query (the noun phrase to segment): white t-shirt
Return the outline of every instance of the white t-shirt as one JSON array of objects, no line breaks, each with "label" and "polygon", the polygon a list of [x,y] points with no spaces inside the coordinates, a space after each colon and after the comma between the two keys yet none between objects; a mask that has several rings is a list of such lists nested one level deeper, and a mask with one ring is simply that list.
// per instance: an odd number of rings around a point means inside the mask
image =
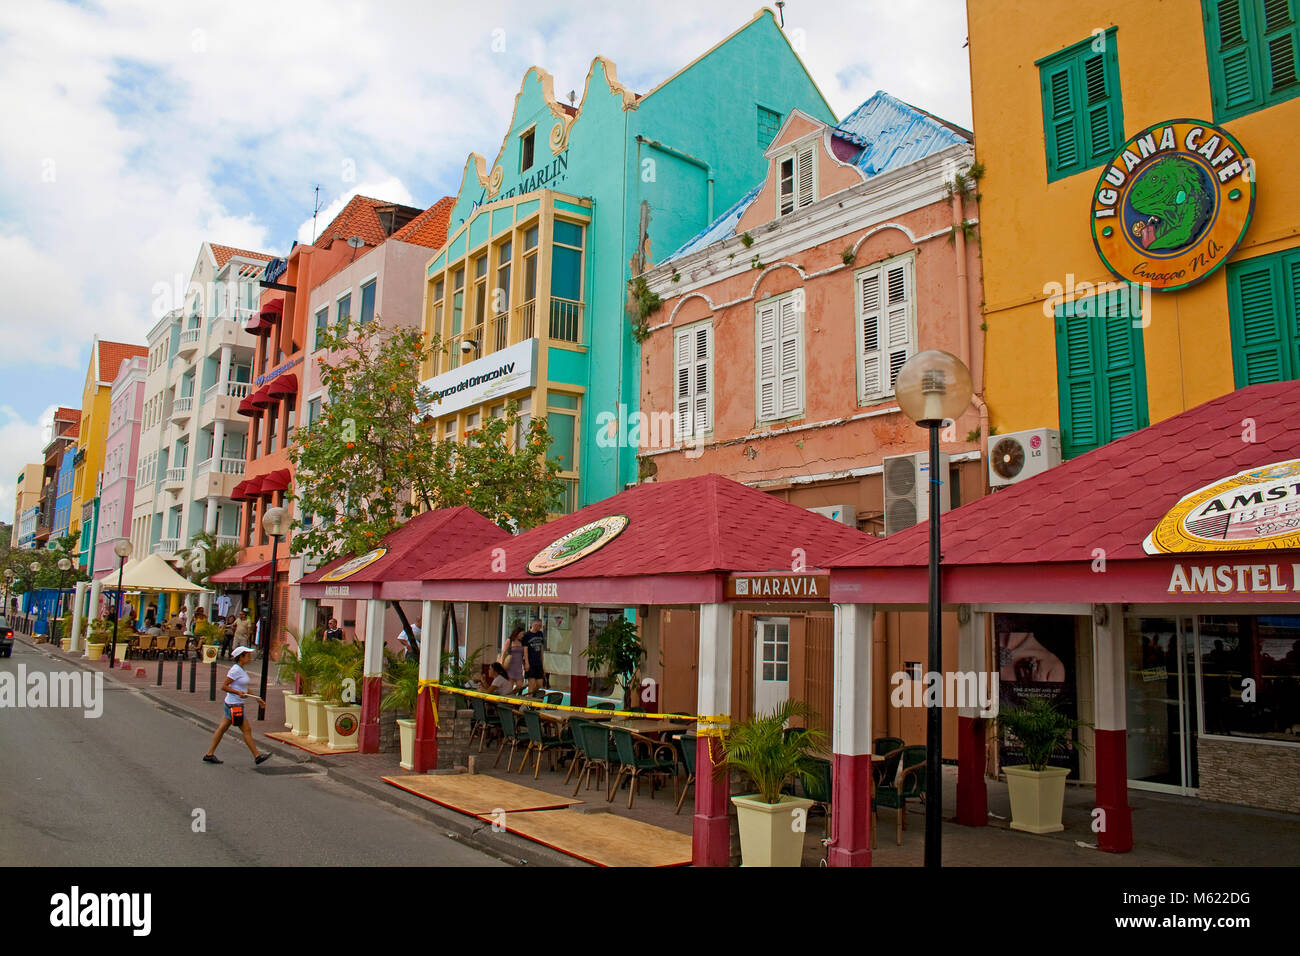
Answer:
[{"label": "white t-shirt", "polygon": [[[246,693],[249,687],[250,677],[240,665],[236,664],[230,668],[228,675],[232,690]],[[243,703],[243,698],[234,693],[228,692],[225,696],[225,703],[230,705]]]}]

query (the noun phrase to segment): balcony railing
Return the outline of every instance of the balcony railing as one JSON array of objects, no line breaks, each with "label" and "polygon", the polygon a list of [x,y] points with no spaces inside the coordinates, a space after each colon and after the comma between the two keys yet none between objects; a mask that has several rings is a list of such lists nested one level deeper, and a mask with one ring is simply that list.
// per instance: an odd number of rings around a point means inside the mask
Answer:
[{"label": "balcony railing", "polygon": [[240,546],[241,542],[239,536],[235,535],[225,535],[219,534],[214,536],[215,541],[217,545],[231,545]]},{"label": "balcony railing", "polygon": [[192,395],[179,397],[174,400],[171,412],[172,419],[181,418],[187,418],[192,413],[194,400]]},{"label": "balcony railing", "polygon": [[509,312],[496,314],[492,320],[493,350],[498,351],[505,349],[508,343],[509,319]]},{"label": "balcony railing", "polygon": [[169,467],[166,472],[164,478],[164,484],[168,485],[179,484],[183,484],[185,480],[186,468],[184,465],[179,467]]},{"label": "balcony railing", "polygon": [[192,350],[198,346],[202,331],[200,327],[193,327],[185,330],[181,332],[179,342],[179,351],[184,352]]},{"label": "balcony railing", "polygon": [[520,340],[526,340],[535,337],[535,327],[536,299],[523,303],[515,309],[517,323],[520,330]]},{"label": "balcony railing", "polygon": [[221,474],[230,475],[243,475],[245,468],[245,461],[241,458],[235,458],[223,457],[217,460],[217,469]]},{"label": "balcony railing", "polygon": [[550,316],[549,333],[551,338],[576,343],[581,340],[581,321],[583,306],[582,302],[551,297],[550,302]]},{"label": "balcony railing", "polygon": [[161,538],[151,549],[153,553],[174,554],[180,549],[180,543],[178,538]]}]

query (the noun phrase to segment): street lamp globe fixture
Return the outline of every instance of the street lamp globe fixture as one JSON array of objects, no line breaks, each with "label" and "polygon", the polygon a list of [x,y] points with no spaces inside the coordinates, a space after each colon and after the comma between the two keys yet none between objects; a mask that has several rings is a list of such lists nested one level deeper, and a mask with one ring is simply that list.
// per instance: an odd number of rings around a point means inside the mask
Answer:
[{"label": "street lamp globe fixture", "polygon": [[29,570],[34,574],[38,573],[41,569],[41,563],[34,561],[29,566]]},{"label": "street lamp globe fixture", "polygon": [[133,551],[133,545],[128,539],[120,539],[114,546],[114,553],[120,558],[126,559],[130,557]]},{"label": "street lamp globe fixture", "polygon": [[283,536],[285,520],[285,511],[283,507],[276,506],[266,509],[263,515],[262,523],[267,535],[277,538]]},{"label": "street lamp globe fixture", "polygon": [[12,569],[6,568],[4,571],[4,576],[8,581],[12,581],[15,576],[15,574]]},{"label": "street lamp globe fixture", "polygon": [[973,394],[970,371],[960,359],[949,353],[939,350],[926,350],[916,354],[907,360],[900,370],[896,381],[895,392],[900,408],[913,422],[925,426],[931,423],[957,419],[969,405]]},{"label": "street lamp globe fixture", "polygon": [[72,564],[69,558],[63,557],[58,562],[59,571],[66,572],[71,569]]}]

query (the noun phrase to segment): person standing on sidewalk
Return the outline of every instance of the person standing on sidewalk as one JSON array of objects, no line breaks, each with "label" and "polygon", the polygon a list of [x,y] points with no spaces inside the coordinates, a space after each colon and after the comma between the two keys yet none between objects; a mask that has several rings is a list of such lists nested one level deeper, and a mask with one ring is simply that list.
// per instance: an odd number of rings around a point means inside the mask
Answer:
[{"label": "person standing on sidewalk", "polygon": [[224,700],[224,717],[214,734],[208,751],[203,758],[204,762],[219,764],[224,762],[215,756],[215,750],[231,725],[240,727],[246,744],[255,759],[255,763],[260,764],[270,757],[270,753],[260,753],[254,741],[251,725],[245,719],[244,702],[249,699],[264,704],[261,698],[248,692],[250,677],[241,665],[245,654],[250,656],[254,653],[250,648],[241,645],[233,650],[232,655],[235,662],[229,670],[222,689],[226,692]]},{"label": "person standing on sidewalk", "polygon": [[244,607],[240,612],[239,616],[235,623],[233,630],[233,643],[237,646],[246,645],[252,633],[252,622],[250,617],[248,608]]},{"label": "person standing on sidewalk", "polygon": [[527,664],[524,676],[527,679],[530,697],[539,695],[546,680],[544,665],[545,637],[544,623],[541,619],[534,619],[530,629],[524,636]]}]

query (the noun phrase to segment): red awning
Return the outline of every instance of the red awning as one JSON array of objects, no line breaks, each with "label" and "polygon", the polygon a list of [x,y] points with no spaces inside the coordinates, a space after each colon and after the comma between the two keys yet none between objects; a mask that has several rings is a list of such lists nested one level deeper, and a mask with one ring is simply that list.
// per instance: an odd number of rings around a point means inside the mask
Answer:
[{"label": "red awning", "polygon": [[252,417],[259,416],[262,409],[253,404],[253,395],[250,394],[241,401],[236,410],[240,414]]},{"label": "red awning", "polygon": [[280,375],[267,386],[269,396],[274,397],[296,395],[298,391],[298,382],[296,374],[289,373]]},{"label": "red awning", "polygon": [[212,575],[208,578],[210,583],[226,583],[230,584],[248,582],[264,582],[269,580],[269,569],[271,562],[268,560],[264,561],[243,563]]},{"label": "red awning", "polygon": [[258,490],[259,495],[270,495],[277,491],[284,491],[289,488],[291,481],[291,472],[287,469],[279,469],[262,477],[260,486]]},{"label": "red awning", "polygon": [[276,399],[270,396],[270,385],[264,385],[252,394],[248,400],[250,405],[260,408],[264,408],[276,403]]},{"label": "red awning", "polygon": [[262,478],[260,476],[247,479],[236,486],[236,490],[242,488],[242,500],[254,500],[259,496]]},{"label": "red awning", "polygon": [[278,321],[283,313],[285,302],[283,296],[273,300],[264,305],[261,310],[261,316],[264,321]]},{"label": "red awning", "polygon": [[231,499],[238,501],[244,500],[244,490],[247,484],[247,480],[243,480],[235,485],[230,494]]}]

